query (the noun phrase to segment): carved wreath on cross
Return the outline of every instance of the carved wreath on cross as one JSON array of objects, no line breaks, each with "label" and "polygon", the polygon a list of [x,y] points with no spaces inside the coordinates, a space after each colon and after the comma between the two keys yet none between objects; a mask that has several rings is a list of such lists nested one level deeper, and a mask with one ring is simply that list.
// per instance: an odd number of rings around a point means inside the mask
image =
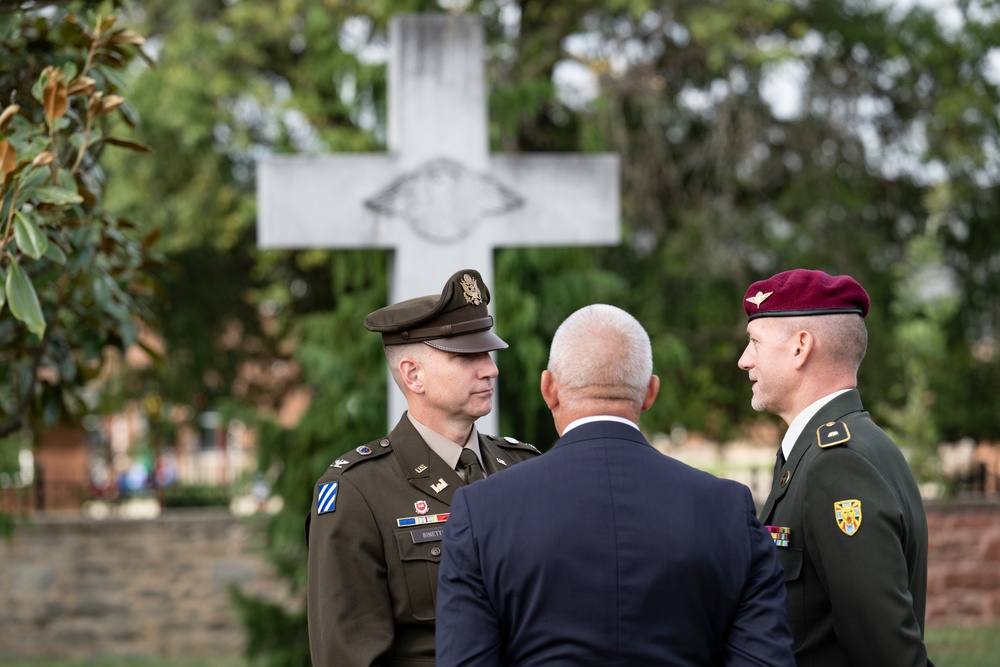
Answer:
[{"label": "carved wreath on cross", "polygon": [[458,162],[447,158],[439,158],[423,164],[395,181],[382,191],[365,201],[365,206],[377,212],[407,220],[419,234],[433,240],[446,242],[460,239],[485,217],[502,214],[520,207],[525,202],[520,196],[488,175],[477,173]]}]

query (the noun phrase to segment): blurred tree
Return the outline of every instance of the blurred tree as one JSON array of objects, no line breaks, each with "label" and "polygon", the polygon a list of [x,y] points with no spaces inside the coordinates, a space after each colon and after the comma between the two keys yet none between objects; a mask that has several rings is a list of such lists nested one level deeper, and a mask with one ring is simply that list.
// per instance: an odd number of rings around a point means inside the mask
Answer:
[{"label": "blurred tree", "polygon": [[[50,7],[43,11],[22,11],[6,4],[0,15],[0,87],[8,96],[0,114],[0,310],[0,438],[27,428],[37,430],[61,421],[75,421],[93,405],[91,382],[105,370],[108,350],[143,344],[154,286],[149,272],[157,265],[152,246],[157,234],[154,228],[140,238],[131,222],[115,215],[105,201],[107,175],[102,166],[106,150],[131,156],[151,150],[128,137],[138,117],[126,98],[126,71],[142,54],[143,37],[120,24],[114,3],[103,3],[104,13],[71,2],[70,8]],[[16,438],[3,440],[3,446],[19,446]]]},{"label": "blurred tree", "polygon": [[[629,0],[540,2],[483,0],[467,4],[487,25],[491,146],[498,151],[617,151],[622,158],[624,244],[611,250],[508,249],[498,252],[494,303],[499,332],[513,344],[499,355],[501,430],[547,447],[555,436],[536,387],[554,327],[574,309],[595,300],[615,303],[636,315],[650,331],[664,392],[643,423],[653,433],[680,426],[722,438],[737,436],[752,414],[745,375],[735,367],[745,336],[740,299],[748,282],[797,265],[856,275],[873,297],[870,352],[861,377],[865,398],[878,418],[910,427],[904,446],[963,435],[998,438],[1000,415],[982,400],[1000,391],[996,334],[1000,325],[1000,246],[995,225],[998,164],[998,18],[980,4],[957,2],[943,18],[924,8],[840,1],[735,0],[728,2]],[[385,28],[391,12],[440,11],[437,2],[297,0],[278,3],[148,0],[130,5],[129,18],[149,40],[157,67],[133,72],[141,142],[158,148],[152,159],[135,165],[109,153],[108,173],[128,174],[128,185],[112,189],[107,201],[163,232],[171,266],[161,276],[168,298],[156,305],[171,361],[166,371],[133,378],[129,390],[255,416],[264,466],[271,466],[286,510],[270,524],[270,553],[298,588],[304,583],[302,526],[314,480],[336,455],[384,432],[384,377],[377,339],[359,327],[365,313],[385,303],[385,256],[377,252],[258,252],[254,247],[254,159],[264,152],[332,152],[385,150]],[[281,645],[283,633],[254,632],[253,652],[273,664],[308,664],[308,657]],[[905,302],[915,279],[933,269],[947,289],[943,302]],[[289,391],[299,383],[312,392],[308,410],[294,428],[277,421]],[[932,406],[919,424],[897,416],[919,404]],[[275,619],[269,609],[247,604],[247,619]],[[895,349],[927,351],[918,361]],[[282,630],[302,629],[300,616]]]}]

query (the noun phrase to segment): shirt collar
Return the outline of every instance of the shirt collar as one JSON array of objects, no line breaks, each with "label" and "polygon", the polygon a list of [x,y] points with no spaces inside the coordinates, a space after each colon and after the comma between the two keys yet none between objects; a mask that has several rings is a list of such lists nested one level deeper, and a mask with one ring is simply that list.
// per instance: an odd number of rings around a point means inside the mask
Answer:
[{"label": "shirt collar", "polygon": [[408,417],[414,427],[433,452],[446,462],[450,468],[455,469],[458,464],[460,456],[464,448],[471,449],[476,455],[482,466],[482,456],[480,451],[478,433],[474,423],[469,436],[464,446],[459,445],[418,421],[407,412]]},{"label": "shirt collar", "polygon": [[638,425],[631,421],[621,417],[610,415],[594,415],[577,419],[567,425],[562,434],[563,436],[572,429],[585,424],[600,421],[610,421],[617,422],[631,426],[639,431]]},{"label": "shirt collar", "polygon": [[851,390],[852,389],[845,389],[827,395],[819,399],[808,406],[795,417],[789,426],[782,440],[781,447],[786,461],[790,458],[793,447],[807,424],[821,408],[836,397]]}]

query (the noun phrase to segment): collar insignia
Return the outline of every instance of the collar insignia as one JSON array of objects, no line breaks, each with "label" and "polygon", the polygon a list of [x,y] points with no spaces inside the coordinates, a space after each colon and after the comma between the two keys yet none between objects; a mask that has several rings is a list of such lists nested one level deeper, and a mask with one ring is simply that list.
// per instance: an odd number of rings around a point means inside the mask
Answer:
[{"label": "collar insignia", "polygon": [[763,301],[773,294],[773,290],[772,292],[763,293],[762,291],[758,291],[756,295],[752,297],[746,298],[746,302],[747,301],[754,304],[759,308]]},{"label": "collar insignia", "polygon": [[447,482],[443,478],[439,478],[438,482],[431,485],[431,489],[438,493],[439,493],[449,486]]}]

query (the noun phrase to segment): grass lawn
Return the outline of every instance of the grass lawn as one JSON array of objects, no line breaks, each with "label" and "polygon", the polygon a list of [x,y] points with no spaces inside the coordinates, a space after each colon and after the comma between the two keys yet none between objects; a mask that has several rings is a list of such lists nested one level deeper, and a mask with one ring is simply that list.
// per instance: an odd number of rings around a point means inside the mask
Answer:
[{"label": "grass lawn", "polygon": [[[1000,627],[989,626],[977,628],[927,628],[926,638],[929,654],[936,667],[1000,667]],[[0,657],[0,667],[247,667],[247,663],[241,659],[203,658],[152,659],[125,658],[42,660],[6,660]]]},{"label": "grass lawn", "polygon": [[927,628],[925,639],[930,657],[934,662],[936,667],[997,667],[1000,663],[1000,627],[988,626],[977,628]]}]

